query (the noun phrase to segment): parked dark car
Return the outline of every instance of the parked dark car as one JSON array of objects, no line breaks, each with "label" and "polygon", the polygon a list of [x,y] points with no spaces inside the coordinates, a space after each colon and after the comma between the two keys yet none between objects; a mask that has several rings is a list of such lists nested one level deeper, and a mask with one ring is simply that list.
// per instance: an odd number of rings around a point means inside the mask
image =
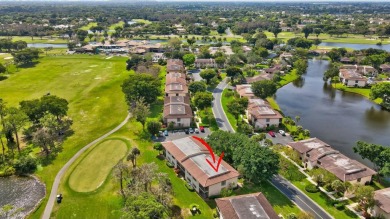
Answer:
[{"label": "parked dark car", "polygon": [[184,129],[185,134],[189,134],[189,130],[188,129]]}]

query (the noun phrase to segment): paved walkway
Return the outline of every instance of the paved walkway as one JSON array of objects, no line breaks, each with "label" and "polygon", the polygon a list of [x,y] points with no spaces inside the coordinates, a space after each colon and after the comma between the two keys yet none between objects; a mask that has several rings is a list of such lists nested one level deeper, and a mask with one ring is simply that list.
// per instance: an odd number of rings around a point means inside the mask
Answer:
[{"label": "paved walkway", "polygon": [[[326,212],[323,208],[313,201],[305,194],[288,181],[279,175],[275,175],[271,180],[270,183],[274,186],[287,197],[299,207],[299,208],[312,214],[318,219],[332,219],[333,217]],[[221,98],[222,93],[224,89],[228,86],[225,79],[214,89],[213,94],[214,98],[213,105],[213,112],[219,126],[222,130],[226,130],[231,132],[235,132],[228,120],[224,111],[222,107]]]},{"label": "paved walkway", "polygon": [[64,174],[68,169],[71,164],[86,150],[97,143],[115,132],[124,126],[130,118],[130,114],[128,114],[126,118],[116,127],[110,131],[85,146],[74,155],[62,168],[57,174],[53,183],[50,195],[43,214],[42,217],[44,219],[49,219],[58,193],[58,189],[60,182],[60,181]]}]

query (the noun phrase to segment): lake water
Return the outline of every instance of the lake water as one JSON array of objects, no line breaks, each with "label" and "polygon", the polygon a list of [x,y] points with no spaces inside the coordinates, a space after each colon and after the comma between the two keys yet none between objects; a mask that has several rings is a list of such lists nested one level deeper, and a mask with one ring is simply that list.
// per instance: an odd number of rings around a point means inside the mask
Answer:
[{"label": "lake water", "polygon": [[328,42],[324,42],[318,45],[320,46],[337,47],[351,48],[355,50],[358,50],[372,48],[380,49],[388,51],[390,51],[390,44],[383,45],[379,46],[374,44],[360,44],[342,43],[336,43]]},{"label": "lake water", "polygon": [[[377,105],[360,95],[341,91],[333,89],[329,84],[324,82],[322,78],[324,72],[329,66],[329,61],[313,60],[309,60],[309,66],[306,74],[302,76],[302,80],[298,80],[283,87],[276,92],[276,100],[284,114],[293,118],[298,115],[300,118],[299,125],[302,125],[305,129],[309,129],[312,137],[316,137],[326,142],[336,149],[348,156],[348,157],[362,161],[359,155],[354,153],[352,147],[355,146],[357,141],[361,140],[369,142],[388,146],[390,143],[390,112],[383,110]],[[369,164],[365,160],[364,163]]]},{"label": "lake water", "polygon": [[[36,205],[45,195],[45,186],[33,177],[17,177],[14,176],[10,177],[0,177],[0,207],[9,204],[11,204],[15,208],[11,211],[11,215],[15,211],[20,211],[13,216],[7,218],[23,218],[30,213],[34,209]],[[0,215],[0,219],[6,218],[5,215]]]},{"label": "lake water", "polygon": [[67,48],[67,44],[57,44],[41,43],[31,43],[27,44],[28,47],[37,48],[44,48],[48,47],[57,48]]}]

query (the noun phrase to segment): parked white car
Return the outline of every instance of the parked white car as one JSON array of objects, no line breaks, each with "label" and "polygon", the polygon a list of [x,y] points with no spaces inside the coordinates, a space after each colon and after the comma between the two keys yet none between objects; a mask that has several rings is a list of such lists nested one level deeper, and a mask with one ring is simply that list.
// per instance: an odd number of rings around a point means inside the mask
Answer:
[{"label": "parked white car", "polygon": [[287,135],[286,134],[285,131],[281,130],[279,130],[279,133],[283,136]]}]

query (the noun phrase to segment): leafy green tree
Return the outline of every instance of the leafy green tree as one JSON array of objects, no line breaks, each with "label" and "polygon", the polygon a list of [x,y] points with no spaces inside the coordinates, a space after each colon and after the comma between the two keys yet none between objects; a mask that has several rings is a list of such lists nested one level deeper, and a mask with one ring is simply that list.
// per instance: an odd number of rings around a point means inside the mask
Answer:
[{"label": "leafy green tree", "polygon": [[188,37],[187,42],[189,45],[193,45],[196,41],[195,39],[189,38]]},{"label": "leafy green tree", "polygon": [[154,136],[158,134],[161,128],[161,123],[159,121],[155,120],[151,120],[147,121],[146,125],[148,132]]},{"label": "leafy green tree", "polygon": [[164,206],[156,200],[156,198],[151,194],[146,192],[141,194],[129,196],[126,200],[124,208],[122,210],[123,214],[122,217],[124,218],[135,219],[146,219],[159,218],[163,218],[164,213],[166,210]]},{"label": "leafy green tree", "polygon": [[40,127],[33,133],[33,137],[32,142],[34,146],[37,146],[41,148],[45,153],[47,157],[49,156],[50,152],[51,149],[55,148],[55,139],[51,132],[48,128],[44,127]]},{"label": "leafy green tree", "polygon": [[144,130],[145,126],[146,120],[150,113],[150,106],[149,104],[145,102],[143,97],[142,97],[135,101],[134,107],[130,108],[130,112],[135,119],[142,124]]},{"label": "leafy green tree", "polygon": [[303,32],[306,39],[307,39],[310,34],[313,33],[313,28],[309,26],[306,26],[302,28],[302,32]]},{"label": "leafy green tree", "polygon": [[296,70],[297,74],[301,75],[305,73],[308,66],[308,64],[307,59],[299,59],[293,63],[293,66]]},{"label": "leafy green tree", "polygon": [[214,98],[210,92],[197,92],[194,97],[194,104],[197,108],[202,109],[206,108],[207,107],[211,107],[212,102]]},{"label": "leafy green tree", "polygon": [[381,105],[386,108],[389,109],[390,109],[390,83],[379,83],[375,84],[371,87],[370,96],[371,99],[382,98],[382,102]]},{"label": "leafy green tree", "polygon": [[0,74],[3,73],[5,73],[7,69],[6,68],[1,62],[0,65]]},{"label": "leafy green tree", "polygon": [[190,66],[190,65],[194,64],[196,56],[195,58],[195,55],[190,53],[191,54],[187,54],[183,56],[183,61],[186,66]]},{"label": "leafy green tree", "polygon": [[339,65],[334,63],[331,63],[328,69],[324,72],[324,76],[323,77],[324,81],[328,81],[328,80],[333,78],[334,77],[339,75]]},{"label": "leafy green tree", "polygon": [[154,144],[153,147],[155,150],[159,151],[160,155],[161,153],[164,149],[163,145],[159,142],[158,142]]},{"label": "leafy green tree", "polygon": [[57,119],[60,119],[62,117],[67,115],[68,107],[68,102],[66,99],[58,97],[54,95],[47,95],[42,97],[41,97],[40,101],[41,109],[42,107],[41,111],[50,113],[57,117]]},{"label": "leafy green tree", "polygon": [[226,70],[226,73],[228,77],[231,77],[231,80],[238,75],[242,75],[243,73],[241,69],[239,67],[231,66],[232,67],[228,67]]},{"label": "leafy green tree", "polygon": [[210,80],[216,76],[217,75],[215,70],[213,69],[206,69],[202,71],[201,70],[200,76],[204,79],[205,79],[207,84],[209,84]]},{"label": "leafy green tree", "polygon": [[14,58],[14,63],[18,65],[30,64],[31,63],[37,59],[39,58],[39,50],[38,50],[34,48],[26,48],[26,49],[19,51],[11,53]]},{"label": "leafy green tree", "polygon": [[264,141],[262,140],[266,139],[266,134],[265,133],[261,133],[257,135],[254,135],[250,138],[253,140],[257,142]]},{"label": "leafy green tree", "polygon": [[[363,159],[367,159],[371,161],[374,165],[374,169],[378,171],[385,176],[389,176],[390,172],[386,171],[386,170],[390,165],[390,149],[389,147],[385,147],[381,145],[375,144],[371,144],[366,142],[360,141],[358,141],[356,146],[354,147],[353,148],[354,152],[359,154]],[[384,169],[383,173],[382,169]]]},{"label": "leafy green tree", "polygon": [[79,42],[83,42],[88,35],[88,31],[83,30],[79,29],[78,31],[77,29],[76,35],[77,33],[77,38],[81,41]]},{"label": "leafy green tree", "polygon": [[288,46],[289,45],[291,45],[296,47],[308,49],[312,46],[313,42],[313,41],[302,38],[292,38],[287,41]]},{"label": "leafy green tree", "polygon": [[313,31],[317,38],[317,40],[319,36],[322,32],[322,29],[320,28],[314,28],[314,30]]},{"label": "leafy green tree", "polygon": [[363,211],[363,215],[367,215],[367,211],[375,205],[374,192],[374,188],[373,188],[369,186],[358,186],[355,191],[355,193],[354,193],[357,200],[359,200],[359,204],[361,207]]},{"label": "leafy green tree", "polygon": [[160,88],[160,80],[148,74],[141,73],[143,74],[132,74],[126,79],[122,85],[122,90],[124,93],[129,107],[132,107],[136,100],[143,98],[146,103],[151,104],[155,102],[157,98],[161,93]]},{"label": "leafy green tree", "polygon": [[275,94],[277,90],[277,86],[276,85],[273,81],[267,80],[261,80],[263,81],[259,81],[252,83],[251,87],[254,94],[258,97],[264,99]]},{"label": "leafy green tree", "polygon": [[254,183],[258,183],[262,181],[267,180],[275,174],[277,174],[279,167],[279,158],[277,154],[268,148],[259,146],[258,142],[249,139],[246,135],[239,133],[232,133],[220,130],[211,133],[207,141],[216,153],[224,152],[224,159],[238,169],[240,173],[243,173],[244,177]]},{"label": "leafy green tree", "polygon": [[21,152],[19,138],[18,132],[19,132],[21,128],[23,128],[26,123],[28,122],[28,118],[26,114],[21,110],[17,108],[13,107],[10,107],[8,110],[8,114],[6,118],[6,123],[8,123],[16,137],[17,146],[19,153]]},{"label": "leafy green tree", "polygon": [[245,134],[252,134],[254,130],[252,126],[249,124],[245,122],[240,122],[242,123],[238,123],[237,126],[237,132]]},{"label": "leafy green tree", "polygon": [[179,38],[172,38],[168,40],[168,46],[176,50],[179,50],[181,46],[182,42]]},{"label": "leafy green tree", "polygon": [[130,171],[130,167],[122,161],[121,161],[116,165],[115,165],[114,169],[113,174],[116,180],[119,182],[120,186],[120,192],[122,196],[125,200],[126,196],[126,194],[124,190],[124,181],[128,176]]},{"label": "leafy green tree", "polygon": [[35,159],[30,156],[23,156],[13,164],[17,175],[24,175],[34,173],[37,168],[37,163]]},{"label": "leafy green tree", "polygon": [[207,85],[202,81],[196,81],[189,84],[189,89],[190,91],[193,95],[197,93],[198,92],[205,92],[207,89]]},{"label": "leafy green tree", "polygon": [[277,38],[278,34],[283,31],[280,29],[282,28],[280,28],[276,26],[275,26],[271,28],[270,29],[269,31],[274,34],[274,37]]},{"label": "leafy green tree", "polygon": [[248,99],[246,98],[239,98],[231,101],[227,104],[228,112],[232,114],[235,118],[237,123],[236,122],[236,126],[238,123],[238,119],[240,115],[245,114],[245,112],[248,106]]},{"label": "leafy green tree", "polygon": [[343,182],[339,180],[336,180],[332,182],[331,186],[333,190],[339,193],[344,193],[346,190],[346,186]]}]

